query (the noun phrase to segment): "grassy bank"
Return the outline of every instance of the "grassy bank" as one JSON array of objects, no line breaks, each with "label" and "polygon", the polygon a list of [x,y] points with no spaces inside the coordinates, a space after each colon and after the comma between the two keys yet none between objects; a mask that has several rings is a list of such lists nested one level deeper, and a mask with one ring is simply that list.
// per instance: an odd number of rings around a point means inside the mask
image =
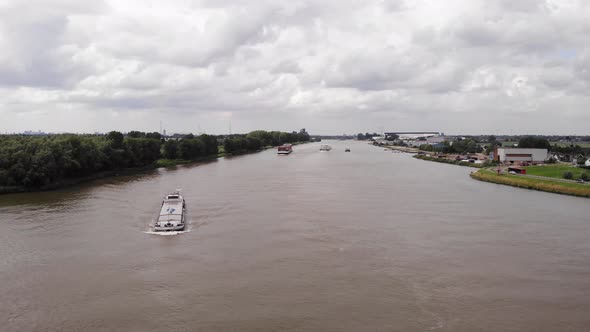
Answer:
[{"label": "grassy bank", "polygon": [[562,179],[565,172],[571,172],[574,179],[579,179],[583,173],[590,173],[589,170],[573,166],[561,164],[556,164],[554,165],[535,166],[531,166],[525,167],[528,175],[533,175],[554,178]]},{"label": "grassy bank", "polygon": [[478,164],[467,162],[454,160],[450,160],[445,158],[440,158],[430,157],[423,155],[416,155],[413,157],[419,159],[423,160],[436,162],[454,165],[470,167],[477,168],[482,168],[484,164]]},{"label": "grassy bank", "polygon": [[520,188],[529,189],[548,192],[583,197],[590,197],[590,185],[586,184],[581,184],[570,182],[566,182],[532,178],[528,178],[523,176],[502,174],[500,175],[486,169],[483,169],[471,174],[472,178],[481,181],[512,186]]},{"label": "grassy bank", "polygon": [[192,162],[193,161],[188,160],[176,159],[160,159],[155,162],[155,166],[156,168],[165,167],[169,167],[178,165],[185,164]]}]

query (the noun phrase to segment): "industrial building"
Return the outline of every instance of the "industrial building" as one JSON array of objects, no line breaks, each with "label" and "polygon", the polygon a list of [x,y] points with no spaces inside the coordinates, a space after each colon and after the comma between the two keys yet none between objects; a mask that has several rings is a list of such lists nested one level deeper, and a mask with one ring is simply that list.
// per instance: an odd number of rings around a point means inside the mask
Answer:
[{"label": "industrial building", "polygon": [[548,153],[548,149],[522,148],[499,147],[494,155],[494,159],[503,163],[506,162],[529,162],[534,163],[539,162],[543,162],[547,159]]}]

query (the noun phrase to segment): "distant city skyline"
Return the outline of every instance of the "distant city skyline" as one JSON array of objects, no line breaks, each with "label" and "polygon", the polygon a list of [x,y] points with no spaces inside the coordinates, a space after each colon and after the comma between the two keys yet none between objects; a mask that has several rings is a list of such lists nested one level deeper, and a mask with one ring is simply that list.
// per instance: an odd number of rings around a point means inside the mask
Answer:
[{"label": "distant city skyline", "polygon": [[242,133],[258,129],[290,131],[305,127],[312,134],[354,133],[387,130],[436,130],[451,134],[538,134],[589,135],[590,47],[588,42],[590,3],[579,0],[486,1],[482,0],[418,1],[394,0],[258,1],[191,1],[171,0],[166,2],[45,0],[29,2],[6,0],[0,6],[0,132],[21,132],[32,129],[52,132],[160,131],[160,120],[169,132],[204,132],[221,135],[229,132]]}]

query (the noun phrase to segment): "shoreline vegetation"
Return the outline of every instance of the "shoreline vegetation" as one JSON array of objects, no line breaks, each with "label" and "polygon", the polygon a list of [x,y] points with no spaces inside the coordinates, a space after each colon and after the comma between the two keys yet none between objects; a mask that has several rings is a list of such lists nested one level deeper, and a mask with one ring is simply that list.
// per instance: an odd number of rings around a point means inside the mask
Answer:
[{"label": "shoreline vegetation", "polygon": [[468,162],[454,160],[450,160],[445,158],[437,158],[429,156],[423,155],[414,155],[413,157],[417,159],[435,162],[448,164],[462,166],[476,168],[483,168],[485,164],[479,164]]},{"label": "shoreline vegetation", "polygon": [[573,167],[545,166],[532,166],[526,167],[527,173],[538,176],[532,177],[528,177],[525,175],[516,175],[504,173],[500,174],[487,168],[490,165],[484,164],[477,164],[422,155],[414,155],[413,157],[417,159],[448,164],[467,167],[478,168],[479,170],[470,173],[470,177],[479,181],[503,185],[511,186],[524,189],[534,190],[558,194],[573,196],[590,198],[590,184],[578,183],[571,181],[563,181],[560,175],[564,172],[569,170],[577,177],[586,170],[581,169],[572,171]]},{"label": "shoreline vegetation", "polygon": [[53,190],[102,178],[134,174],[153,169],[202,162],[228,156],[254,153],[286,143],[297,144],[311,141],[308,133],[304,131],[288,133],[275,131],[271,132],[259,130],[244,134],[217,136],[203,134],[198,136],[192,134],[163,137],[158,133],[146,133],[134,131],[125,134],[114,131],[104,135],[88,135],[64,134],[45,136],[0,135],[0,194],[42,191]]},{"label": "shoreline vegetation", "polygon": [[480,171],[470,173],[470,177],[476,180],[492,183],[511,186],[521,188],[566,195],[590,198],[590,185],[571,182],[565,182],[557,180],[533,178],[530,178],[525,176],[505,174],[498,174],[487,169],[481,169]]}]

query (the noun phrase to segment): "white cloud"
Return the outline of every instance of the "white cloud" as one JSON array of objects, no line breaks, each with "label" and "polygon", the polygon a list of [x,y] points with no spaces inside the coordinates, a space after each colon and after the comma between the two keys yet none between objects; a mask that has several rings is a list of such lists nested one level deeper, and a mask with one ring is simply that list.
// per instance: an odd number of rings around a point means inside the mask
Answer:
[{"label": "white cloud", "polygon": [[472,1],[468,0],[432,1],[376,0],[362,1],[209,1],[97,1],[51,0],[28,2],[0,0],[0,131],[18,131],[27,129],[95,131],[140,129],[155,130],[161,118],[168,130],[197,131],[198,126],[214,133],[226,132],[230,118],[235,132],[260,128],[290,130],[301,126],[318,133],[373,131],[380,127],[411,130],[425,129],[467,133],[496,132],[584,133],[590,78],[590,49],[586,40],[590,30],[590,6],[581,0]]}]

